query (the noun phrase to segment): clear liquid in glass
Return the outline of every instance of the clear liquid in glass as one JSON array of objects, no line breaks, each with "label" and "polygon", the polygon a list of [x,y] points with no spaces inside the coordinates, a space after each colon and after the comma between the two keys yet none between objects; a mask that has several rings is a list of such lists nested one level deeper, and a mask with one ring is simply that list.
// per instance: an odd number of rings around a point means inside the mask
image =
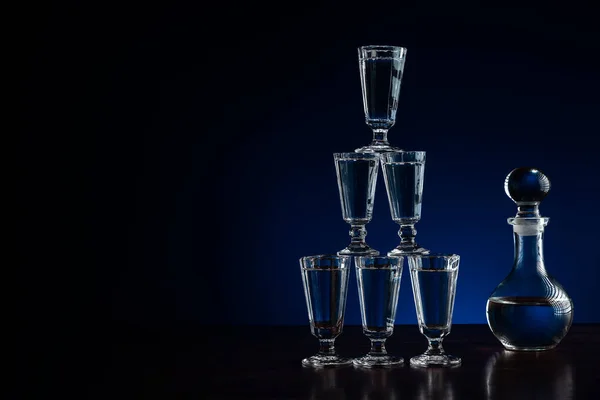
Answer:
[{"label": "clear liquid in glass", "polygon": [[422,333],[429,338],[441,338],[447,335],[450,331],[455,293],[455,283],[457,278],[458,270],[411,270],[411,276],[413,284],[413,293],[415,297],[415,304],[417,308],[417,315],[419,319],[419,326]]},{"label": "clear liquid in glass", "polygon": [[364,58],[359,60],[359,64],[360,68],[364,110],[366,118],[366,122],[372,129],[388,129],[392,127],[395,122],[404,64],[404,59],[391,57],[389,58]]},{"label": "clear liquid in glass", "polygon": [[391,213],[393,221],[418,221],[421,217],[424,169],[425,165],[423,162],[388,162],[383,164],[384,179],[388,189],[387,191],[389,199]]},{"label": "clear liquid in glass", "polygon": [[302,269],[302,276],[305,282],[305,294],[311,329],[314,336],[321,339],[334,339],[342,332],[345,306],[347,286],[339,283],[348,280],[347,276],[349,269],[344,269],[334,270]]},{"label": "clear liquid in glass", "polygon": [[359,286],[359,296],[363,329],[370,339],[386,338],[392,335],[393,331],[396,313],[400,282],[401,282],[401,270],[394,268],[376,269],[378,268],[357,268],[357,275]]},{"label": "clear liquid in glass", "polygon": [[340,193],[343,219],[348,223],[367,223],[372,219],[373,207],[375,194],[376,180],[378,169],[378,162],[375,160],[353,159],[340,159],[337,163],[338,173],[340,177]]}]

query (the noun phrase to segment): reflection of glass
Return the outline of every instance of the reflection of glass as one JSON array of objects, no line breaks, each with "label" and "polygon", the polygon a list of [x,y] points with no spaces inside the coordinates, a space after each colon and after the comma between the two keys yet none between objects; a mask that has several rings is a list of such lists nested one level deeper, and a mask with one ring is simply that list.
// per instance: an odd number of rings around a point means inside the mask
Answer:
[{"label": "reflection of glass", "polygon": [[394,385],[395,381],[393,376],[391,376],[392,370],[385,368],[375,369],[364,370],[363,374],[365,381],[362,385],[362,394],[360,398],[362,400],[378,400],[382,399],[391,400],[395,400],[400,398],[397,390]]},{"label": "reflection of glass", "polygon": [[363,46],[358,49],[358,54],[363,104],[366,124],[372,129],[373,139],[371,144],[356,150],[358,152],[373,152],[394,151],[401,150],[390,146],[387,138],[388,130],[395,124],[402,77],[407,49],[402,47],[392,46]]},{"label": "reflection of glass", "polygon": [[451,332],[451,327],[458,272],[460,257],[455,254],[433,254],[431,255],[412,255],[408,256],[413,294],[420,332],[428,339],[428,349],[421,355],[411,358],[410,364],[417,366],[453,366],[461,364],[461,358],[446,354],[442,346],[442,341]]},{"label": "reflection of glass", "polygon": [[343,400],[347,398],[344,390],[344,385],[342,385],[338,382],[339,376],[345,369],[335,368],[327,368],[313,369],[311,368],[313,376],[309,377],[312,385],[309,400],[320,400],[322,399]]},{"label": "reflection of glass", "polygon": [[356,262],[357,279],[362,320],[363,332],[371,341],[371,348],[368,354],[353,361],[355,366],[364,367],[403,365],[403,359],[386,353],[385,342],[393,333],[404,258],[398,257],[358,256]]},{"label": "reflection of glass", "polygon": [[399,233],[401,241],[397,247],[386,254],[390,256],[416,253],[421,254],[426,254],[430,251],[419,246],[415,241],[416,231],[414,226],[421,218],[426,153],[422,151],[386,152],[380,155],[387,195],[392,219],[400,226]]},{"label": "reflection of glass", "polygon": [[419,400],[455,400],[455,390],[450,376],[449,375],[451,371],[447,368],[427,368],[418,370],[419,375],[419,388],[415,398]]},{"label": "reflection of glass", "polygon": [[300,260],[301,272],[309,319],[312,334],[319,339],[320,347],[317,354],[301,361],[303,365],[317,367],[341,365],[350,365],[352,360],[341,357],[336,353],[334,345],[335,339],[342,333],[347,294],[349,271],[351,256],[322,255],[303,257]]},{"label": "reflection of glass", "polygon": [[515,256],[512,271],[498,286],[489,297],[487,304],[487,319],[489,327],[504,347],[510,350],[539,351],[554,348],[564,337],[570,328],[573,318],[573,304],[566,292],[558,282],[546,272],[543,254],[543,233],[550,218],[540,217],[538,206],[548,193],[550,188],[550,181],[540,170],[529,168],[518,168],[510,172],[505,181],[505,193],[518,205],[518,211],[516,216],[507,220],[513,226],[514,236]]},{"label": "reflection of glass", "polygon": [[485,368],[485,382],[486,400],[517,399],[533,399],[556,400],[573,399],[575,390],[574,375],[574,366],[568,355],[555,352],[519,352],[503,350],[492,355],[487,362]]},{"label": "reflection of glass", "polygon": [[338,251],[338,255],[378,255],[379,251],[370,247],[365,240],[367,233],[365,227],[372,219],[376,185],[379,166],[379,158],[377,154],[367,153],[334,153],[334,158],[343,219],[351,226],[350,234],[351,242],[345,249]]}]

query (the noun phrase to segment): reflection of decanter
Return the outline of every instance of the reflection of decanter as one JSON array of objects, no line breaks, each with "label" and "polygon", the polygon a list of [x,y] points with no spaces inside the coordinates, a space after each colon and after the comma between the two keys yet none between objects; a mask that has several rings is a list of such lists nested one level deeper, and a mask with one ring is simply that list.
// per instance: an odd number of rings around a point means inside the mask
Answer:
[{"label": "reflection of decanter", "polygon": [[562,400],[575,398],[575,374],[573,362],[568,353],[563,353],[559,351],[547,352],[518,352],[503,350],[490,356],[484,369],[486,400],[500,400],[504,399],[519,400],[541,399],[548,400]]},{"label": "reflection of decanter", "polygon": [[540,217],[538,206],[550,190],[550,181],[541,171],[531,168],[517,168],[509,173],[505,181],[505,192],[518,206],[516,217],[508,219],[508,223],[512,225],[514,233],[515,258],[512,270],[505,280],[498,285],[487,301],[487,319],[490,329],[503,345],[509,350],[538,351],[554,348],[566,335],[572,323],[573,317],[573,303],[561,285],[546,272],[543,255],[543,232],[550,218]]}]

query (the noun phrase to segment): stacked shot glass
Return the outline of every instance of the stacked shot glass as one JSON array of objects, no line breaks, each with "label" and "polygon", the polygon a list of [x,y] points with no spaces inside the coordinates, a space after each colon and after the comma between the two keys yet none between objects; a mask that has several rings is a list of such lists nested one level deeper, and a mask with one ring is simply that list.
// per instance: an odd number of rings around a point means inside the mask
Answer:
[{"label": "stacked shot glass", "polygon": [[[457,366],[461,364],[461,358],[446,354],[441,342],[450,333],[460,256],[453,254],[433,253],[417,244],[415,225],[421,218],[426,153],[422,151],[407,151],[388,145],[387,132],[394,125],[406,52],[406,48],[389,46],[364,46],[359,49],[359,63],[366,124],[373,130],[373,143],[349,153],[333,153],[343,219],[350,225],[350,242],[348,246],[334,254],[313,255],[300,258],[302,278],[312,334],[318,338],[320,346],[317,354],[302,360],[303,366],[320,367],[352,365],[363,368],[399,366],[404,364],[404,358],[387,353],[385,341],[393,334],[401,280],[404,263],[408,262],[419,330],[428,339],[428,348],[424,353],[410,359],[411,366]],[[361,357],[350,359],[339,355],[334,345],[336,339],[343,331],[350,266],[354,257],[363,331],[371,343],[370,351]],[[366,242],[366,226],[372,218],[376,186],[380,165],[383,173],[392,220],[399,225],[400,243],[384,256]]]}]

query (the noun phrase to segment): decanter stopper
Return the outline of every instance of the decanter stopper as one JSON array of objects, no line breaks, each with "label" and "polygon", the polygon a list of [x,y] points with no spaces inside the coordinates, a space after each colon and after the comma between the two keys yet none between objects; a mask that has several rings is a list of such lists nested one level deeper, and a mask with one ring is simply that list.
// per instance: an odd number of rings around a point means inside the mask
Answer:
[{"label": "decanter stopper", "polygon": [[550,182],[547,176],[539,169],[527,167],[520,167],[513,170],[507,175],[504,185],[505,193],[518,205],[518,211],[515,218],[535,218],[540,217],[538,206],[548,193],[550,189]]}]

